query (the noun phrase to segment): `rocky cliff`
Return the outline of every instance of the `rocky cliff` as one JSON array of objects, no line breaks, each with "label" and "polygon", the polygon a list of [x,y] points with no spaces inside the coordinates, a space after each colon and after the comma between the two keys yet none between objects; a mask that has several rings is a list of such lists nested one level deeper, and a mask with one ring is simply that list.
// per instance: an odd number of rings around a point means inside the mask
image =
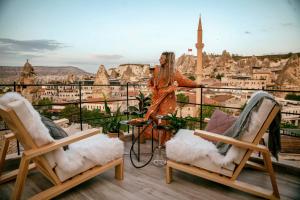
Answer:
[{"label": "rocky cliff", "polygon": [[280,73],[279,73],[276,83],[278,86],[283,87],[286,85],[294,85],[299,87],[300,85],[300,68],[299,57],[295,54],[290,57]]},{"label": "rocky cliff", "polygon": [[194,74],[195,72],[197,62],[197,58],[196,56],[183,54],[183,55],[178,58],[176,62],[176,69],[180,71],[181,73],[186,74]]}]

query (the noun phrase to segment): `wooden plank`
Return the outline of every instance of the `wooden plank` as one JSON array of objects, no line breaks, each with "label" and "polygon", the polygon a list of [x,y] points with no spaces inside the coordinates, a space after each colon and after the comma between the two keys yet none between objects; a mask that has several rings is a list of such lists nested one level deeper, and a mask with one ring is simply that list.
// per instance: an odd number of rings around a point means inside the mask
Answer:
[{"label": "wooden plank", "polygon": [[281,153],[291,153],[300,154],[300,138],[298,137],[285,135],[281,135]]},{"label": "wooden plank", "polygon": [[274,194],[273,196],[273,191],[259,187],[254,185],[239,181],[235,180],[231,180],[228,178],[215,173],[209,172],[203,169],[183,164],[168,160],[167,162],[167,166],[181,171],[201,177],[221,184],[226,185],[239,190],[258,196],[269,199],[275,199]]},{"label": "wooden plank", "polygon": [[262,171],[266,171],[266,169],[264,165],[256,163],[257,162],[247,161],[246,163],[246,167],[248,167],[258,170]]},{"label": "wooden plank", "polygon": [[9,133],[4,135],[4,139],[5,138],[9,140],[15,139],[16,138],[14,133],[12,132]]},{"label": "wooden plank", "polygon": [[[20,169],[16,169],[16,170],[11,171],[4,174],[0,177],[0,184],[7,182],[16,178],[18,174],[19,170]],[[34,163],[30,163],[28,169],[29,171],[36,168],[36,164]]]},{"label": "wooden plank", "polygon": [[169,184],[172,182],[172,171],[173,169],[168,165],[166,165],[166,183]]},{"label": "wooden plank", "polygon": [[251,149],[257,151],[264,152],[268,152],[268,148],[262,145],[253,144],[248,142],[241,141],[233,138],[222,135],[209,132],[201,130],[195,130],[194,136],[195,135],[196,135],[208,140],[213,141],[222,142],[246,149]]},{"label": "wooden plank", "polygon": [[28,170],[28,168],[30,160],[26,158],[27,157],[23,154],[20,165],[19,171],[17,177],[16,183],[15,184],[14,191],[12,197],[13,200],[17,200],[21,198],[21,196],[24,186],[25,181],[27,176]]},{"label": "wooden plank", "polygon": [[36,164],[38,168],[44,176],[50,180],[54,185],[59,184],[61,184],[61,182],[48,163],[48,162],[44,157],[40,156],[38,157],[33,159]]},{"label": "wooden plank", "polygon": [[2,171],[4,167],[5,160],[9,145],[9,139],[7,139],[5,138],[2,142],[1,140],[2,145],[1,145],[2,147],[0,151],[0,177],[2,172]]},{"label": "wooden plank", "polygon": [[124,178],[124,160],[123,158],[123,162],[115,167],[115,178],[118,180],[123,180]]},{"label": "wooden plank", "polygon": [[264,161],[265,164],[268,172],[270,176],[271,183],[273,188],[274,194],[276,197],[280,198],[280,197],[277,184],[275,174],[273,169],[272,164],[270,153],[263,153]]},{"label": "wooden plank", "polygon": [[46,153],[50,152],[56,149],[67,145],[83,139],[90,137],[99,133],[99,129],[93,128],[94,129],[89,129],[81,132],[77,134],[72,135],[56,141],[54,142],[38,148],[25,151],[24,152],[25,155],[29,158],[33,158],[37,156],[42,155]]},{"label": "wooden plank", "polygon": [[124,162],[122,157],[106,164],[102,166],[98,166],[91,169],[64,182],[60,185],[57,185],[50,188],[36,195],[29,199],[31,200],[50,199],[64,192],[73,187],[102,173],[116,166],[120,165]]}]

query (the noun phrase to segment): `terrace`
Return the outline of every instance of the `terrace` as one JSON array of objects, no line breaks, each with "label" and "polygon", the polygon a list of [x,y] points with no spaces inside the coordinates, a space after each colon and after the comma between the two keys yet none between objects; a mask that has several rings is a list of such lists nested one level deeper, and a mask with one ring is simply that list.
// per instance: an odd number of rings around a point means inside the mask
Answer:
[{"label": "terrace", "polygon": [[[132,142],[130,137],[125,139],[125,151],[124,155],[125,163],[125,172],[123,181],[115,180],[113,175],[114,171],[111,170],[95,177],[64,193],[57,197],[57,199],[146,199],[252,199],[258,199],[257,197],[228,187],[217,183],[175,170],[173,174],[174,180],[171,184],[165,184],[165,167],[160,167],[154,166],[151,161],[147,166],[140,169],[135,168],[131,163],[129,152]],[[289,152],[288,148],[290,143],[284,144],[287,151],[280,154],[279,161],[273,160],[273,166],[276,173],[276,177],[280,195],[282,199],[299,199],[300,180],[299,171],[299,154]],[[236,94],[245,92],[245,96],[249,96],[256,89],[227,88],[207,87],[200,87],[201,92],[200,105],[193,102],[177,102],[193,106],[199,107],[200,118],[186,118],[191,121],[188,126],[192,129],[204,129],[206,121],[205,118],[210,116],[212,112],[207,113],[207,108],[216,107],[220,108],[232,113],[236,113],[236,110],[240,110],[240,107],[226,106],[219,104],[205,104],[205,95],[211,93],[218,93],[222,94],[229,92]],[[73,104],[77,106],[79,112],[73,113],[68,120],[79,123],[79,129],[84,129],[84,124],[89,124],[95,127],[99,127],[104,116],[96,117],[85,116],[83,105],[87,103],[103,103],[103,100],[91,101],[87,99],[82,99],[81,83],[72,87],[78,87],[78,98],[70,102],[54,102],[50,105],[46,104],[40,105],[35,105],[39,111],[41,107],[54,106],[52,105],[63,106]],[[22,199],[27,199],[35,194],[48,188],[52,185],[42,174],[35,170],[27,176],[25,188],[22,194]],[[258,171],[250,168],[245,168],[239,178],[255,185],[271,188],[271,184],[267,173]],[[129,105],[135,105],[137,102],[134,96],[135,92],[129,92],[131,87],[137,88],[141,86],[135,85],[127,84],[122,86],[125,96],[110,101],[111,105],[119,103],[124,112],[128,109]],[[13,152],[7,158],[5,170],[10,170],[18,168],[22,147],[17,146],[17,152]],[[13,190],[15,181],[11,181],[0,185],[0,199],[9,199]],[[149,152],[151,152],[151,141],[146,141],[146,143],[141,145],[142,152],[140,165],[146,163],[150,157]],[[297,128],[292,125],[293,129],[283,127],[282,132],[282,137],[292,138],[292,140],[298,140]],[[299,119],[300,113],[290,112],[285,112],[284,105],[282,115],[292,116],[293,121]],[[300,91],[267,90],[268,92],[276,94],[281,93],[300,93]],[[18,85],[3,85],[0,87],[11,87],[11,90],[17,91]],[[121,119],[129,119],[133,117],[126,111]],[[263,161],[256,153],[251,159],[259,162]],[[125,126],[120,128],[127,132],[127,127]],[[183,88],[184,92],[189,88]],[[28,87],[37,85],[26,85]],[[51,86],[58,87],[56,84]],[[105,87],[101,85],[97,87]],[[138,163],[136,159],[134,163]],[[157,146],[156,141],[154,146]],[[282,140],[286,142],[289,140]]]}]

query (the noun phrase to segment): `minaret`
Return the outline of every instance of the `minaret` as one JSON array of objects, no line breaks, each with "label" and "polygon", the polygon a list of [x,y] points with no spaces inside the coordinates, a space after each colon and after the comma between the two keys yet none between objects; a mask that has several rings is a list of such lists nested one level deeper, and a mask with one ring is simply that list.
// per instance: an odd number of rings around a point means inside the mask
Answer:
[{"label": "minaret", "polygon": [[202,50],[204,46],[204,44],[202,42],[202,28],[201,17],[200,15],[199,20],[197,34],[197,41],[196,45],[197,51],[197,64],[195,72],[196,76],[197,83],[200,84],[203,77],[203,71],[202,54]]},{"label": "minaret", "polygon": [[[202,42],[202,28],[201,17],[200,15],[199,20],[197,34],[197,41],[196,45],[197,51],[197,64],[195,72],[196,76],[196,81],[198,85],[200,84],[203,78],[203,70],[202,53],[202,49],[204,48],[204,44]],[[201,96],[201,89],[196,89],[196,103],[198,104],[202,103],[200,102]],[[198,109],[194,109],[196,110],[195,115],[196,118],[199,114]]]}]

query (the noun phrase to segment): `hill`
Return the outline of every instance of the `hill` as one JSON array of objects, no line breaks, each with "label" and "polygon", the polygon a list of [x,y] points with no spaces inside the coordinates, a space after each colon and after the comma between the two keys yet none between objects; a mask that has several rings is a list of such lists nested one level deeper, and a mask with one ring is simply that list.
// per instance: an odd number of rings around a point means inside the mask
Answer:
[{"label": "hill", "polygon": [[[59,76],[71,74],[78,76],[91,75],[93,75],[92,74],[73,66],[60,66],[56,67],[48,66],[33,66],[34,70],[39,77],[44,76]],[[1,70],[0,77],[0,83],[11,83],[18,80],[19,75],[22,67],[12,66],[0,66],[0,72]]]}]

